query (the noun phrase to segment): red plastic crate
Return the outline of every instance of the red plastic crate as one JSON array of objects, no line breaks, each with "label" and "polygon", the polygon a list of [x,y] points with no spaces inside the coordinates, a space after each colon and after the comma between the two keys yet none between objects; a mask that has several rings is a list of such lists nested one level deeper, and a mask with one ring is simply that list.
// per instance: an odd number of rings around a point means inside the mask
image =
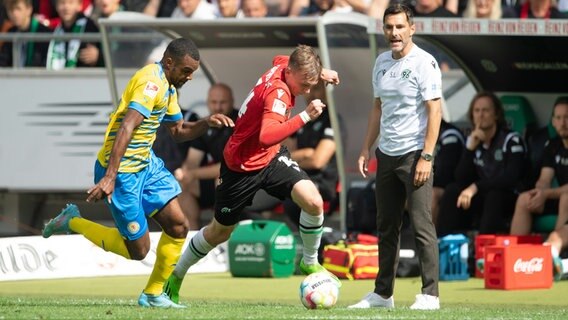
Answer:
[{"label": "red plastic crate", "polygon": [[530,244],[519,244],[521,245],[498,246],[489,246],[485,248],[485,289],[502,289],[506,290],[525,289],[550,288],[553,282],[552,259],[550,246]]},{"label": "red plastic crate", "polygon": [[[542,236],[538,235],[512,236],[502,235],[483,234],[475,237],[475,259],[476,261],[481,258],[484,258],[484,250],[486,246],[496,245],[501,246],[505,246],[517,244],[541,244],[543,241]],[[478,268],[476,263],[475,278],[484,278],[483,271]]]}]

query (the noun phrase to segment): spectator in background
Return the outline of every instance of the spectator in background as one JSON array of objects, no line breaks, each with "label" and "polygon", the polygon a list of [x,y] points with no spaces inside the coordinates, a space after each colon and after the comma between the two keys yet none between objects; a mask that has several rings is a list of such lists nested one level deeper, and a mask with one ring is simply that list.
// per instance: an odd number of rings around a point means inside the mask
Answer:
[{"label": "spectator in background", "polygon": [[266,0],[266,4],[268,8],[268,16],[273,17],[285,17],[289,15],[290,8],[292,0]]},{"label": "spectator in background", "polygon": [[446,186],[455,180],[455,171],[461,156],[464,150],[465,140],[462,133],[458,128],[442,119],[440,127],[440,131],[436,145],[434,164],[434,177],[432,195],[432,221],[437,224],[439,209],[439,203],[443,195]]},{"label": "spectator in background", "polygon": [[559,11],[556,5],[556,0],[527,0],[521,3],[517,3],[515,7],[504,12],[503,14],[503,18],[526,19],[567,19],[568,15]]},{"label": "spectator in background", "polygon": [[[180,205],[188,218],[191,230],[199,230],[201,226],[201,209],[213,206],[215,198],[215,189],[220,170],[221,162],[225,145],[233,131],[232,127],[223,127],[219,128],[209,128],[207,133],[192,141],[181,166],[175,170],[175,176],[182,187],[182,192],[179,197]],[[211,86],[208,92],[207,105],[210,114],[223,114],[236,121],[238,114],[238,110],[234,109],[234,102],[232,90],[227,84],[218,83]]]},{"label": "spectator in background", "polygon": [[368,7],[367,12],[368,15],[376,19],[382,19],[384,12],[388,6],[390,2],[390,0],[371,0],[371,2]]},{"label": "spectator in background", "polygon": [[[100,49],[100,43],[86,42],[82,42],[78,39],[66,40],[52,40],[49,45],[47,60],[47,68],[51,70],[61,70],[66,68],[85,67],[98,67],[103,66],[103,58]],[[82,4],[81,0],[56,0],[56,8],[58,13],[61,18],[61,24],[55,29],[54,34],[73,34],[98,33],[99,30],[95,23],[81,12],[81,8]]]},{"label": "spectator in background", "polygon": [[417,0],[411,7],[416,18],[417,17],[433,17],[454,18],[459,16],[443,6],[440,0]]},{"label": "spectator in background", "polygon": [[367,13],[370,2],[370,0],[292,0],[290,12],[290,16],[315,16],[322,15],[328,11],[337,12],[353,12]]},{"label": "spectator in background", "polygon": [[[205,0],[178,0],[178,5],[173,12],[171,16],[173,18],[178,18],[203,19],[207,20],[216,18],[216,10],[214,6]],[[147,63],[153,63],[159,60],[163,54],[168,44],[168,40],[163,40],[157,47],[152,50],[147,59]]]},{"label": "spectator in background", "polygon": [[484,18],[488,19],[495,20],[501,19],[502,15],[502,11],[501,4],[500,0],[468,0],[467,5],[463,14],[463,18]]},{"label": "spectator in background", "polygon": [[267,17],[268,13],[268,8],[266,4],[265,0],[241,0],[241,8],[244,17],[253,18],[260,18]]},{"label": "spectator in background", "polygon": [[[436,17],[447,18],[458,18],[458,16],[444,7],[440,0],[416,0],[414,6],[411,6],[415,17],[424,18],[432,18]],[[441,72],[444,72],[449,70],[454,67],[452,59],[444,52],[441,49],[430,43],[425,41],[418,41],[417,43],[425,50],[433,55],[439,63]]]},{"label": "spectator in background", "polygon": [[[533,189],[522,193],[517,200],[510,231],[511,235],[527,235],[531,233],[532,227],[533,216],[544,214],[557,213],[558,217],[556,221],[555,230],[562,228],[568,221],[568,97],[563,97],[556,100],[553,111],[552,120],[552,124],[556,131],[558,136],[547,143],[543,153],[542,166],[539,177]],[[559,187],[553,187],[552,185],[554,178],[557,182]]]},{"label": "spectator in background", "polygon": [[178,5],[178,1],[174,0],[123,0],[122,3],[125,7],[126,11],[131,11],[138,12],[154,17],[168,17],[172,16],[173,12]]},{"label": "spectator in background", "polygon": [[[7,32],[13,26],[8,18],[6,10],[7,10],[3,2],[1,6],[0,4],[0,34]],[[0,50],[5,42],[1,40],[0,41]]]},{"label": "spectator in background", "polygon": [[438,236],[443,236],[465,230],[477,229],[481,234],[493,234],[508,231],[510,219],[513,211],[517,195],[515,191],[522,180],[526,162],[526,148],[521,136],[517,133],[507,128],[502,103],[496,95],[490,92],[479,92],[473,97],[467,113],[473,129],[467,139],[466,147],[456,170],[456,181],[447,186],[441,201],[438,219]]},{"label": "spectator in background", "polygon": [[[5,0],[4,2],[9,18],[13,25],[8,31],[10,33],[22,32],[29,33],[52,33],[50,29],[43,25],[32,15],[33,9],[31,0]],[[25,41],[15,44],[20,45],[18,65],[14,67],[45,67],[48,47],[49,42],[43,41]],[[0,66],[5,67],[10,67],[14,65],[13,48],[14,43],[10,41],[4,44],[0,50]]]},{"label": "spectator in background", "polygon": [[95,6],[91,15],[90,18],[97,23],[97,18],[108,18],[113,14],[117,12],[125,10],[123,5],[121,5],[121,0],[94,0]]},{"label": "spectator in background", "polygon": [[[61,24],[61,20],[56,8],[57,4],[57,0],[33,0],[34,16],[44,25],[52,30]],[[90,16],[92,12],[93,8],[92,0],[81,0],[82,3],[80,11],[86,16]]]},{"label": "spectator in background", "polygon": [[242,11],[240,8],[240,0],[212,0],[212,4],[217,8],[218,16],[220,18],[241,18],[244,16]]},{"label": "spectator in background", "polygon": [[568,15],[559,11],[554,0],[527,0],[523,3],[515,5],[514,12],[510,15],[503,15],[504,18],[536,19],[567,19]]}]

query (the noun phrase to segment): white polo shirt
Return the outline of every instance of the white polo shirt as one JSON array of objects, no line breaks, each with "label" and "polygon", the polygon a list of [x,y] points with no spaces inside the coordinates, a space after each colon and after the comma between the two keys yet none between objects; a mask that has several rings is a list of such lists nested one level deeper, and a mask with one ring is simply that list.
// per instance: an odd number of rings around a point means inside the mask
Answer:
[{"label": "white polo shirt", "polygon": [[442,97],[441,73],[438,64],[433,56],[414,44],[409,53],[403,58],[396,60],[392,58],[392,51],[384,52],[377,57],[373,71],[373,88],[375,97],[380,98],[382,113],[380,124],[380,132],[378,146],[381,151],[390,156],[398,156],[423,148],[428,118],[424,101]]}]

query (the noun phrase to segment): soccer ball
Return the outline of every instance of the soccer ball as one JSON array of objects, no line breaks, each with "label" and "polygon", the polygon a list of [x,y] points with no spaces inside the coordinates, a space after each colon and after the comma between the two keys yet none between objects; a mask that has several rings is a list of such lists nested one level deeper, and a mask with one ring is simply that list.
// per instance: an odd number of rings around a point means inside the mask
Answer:
[{"label": "soccer ball", "polygon": [[308,309],[328,309],[332,307],[336,304],[339,294],[339,287],[335,280],[326,272],[318,272],[309,275],[301,282],[299,293],[302,304]]}]

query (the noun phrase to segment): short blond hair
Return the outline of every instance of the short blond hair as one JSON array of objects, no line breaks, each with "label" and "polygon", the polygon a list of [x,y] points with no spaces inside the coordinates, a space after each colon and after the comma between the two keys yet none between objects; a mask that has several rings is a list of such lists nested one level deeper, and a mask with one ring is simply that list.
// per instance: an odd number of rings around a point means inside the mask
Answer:
[{"label": "short blond hair", "polygon": [[305,75],[307,79],[312,80],[319,80],[322,69],[322,64],[319,56],[315,50],[311,47],[306,45],[299,45],[293,52],[290,56],[288,67],[292,70],[299,71]]}]

